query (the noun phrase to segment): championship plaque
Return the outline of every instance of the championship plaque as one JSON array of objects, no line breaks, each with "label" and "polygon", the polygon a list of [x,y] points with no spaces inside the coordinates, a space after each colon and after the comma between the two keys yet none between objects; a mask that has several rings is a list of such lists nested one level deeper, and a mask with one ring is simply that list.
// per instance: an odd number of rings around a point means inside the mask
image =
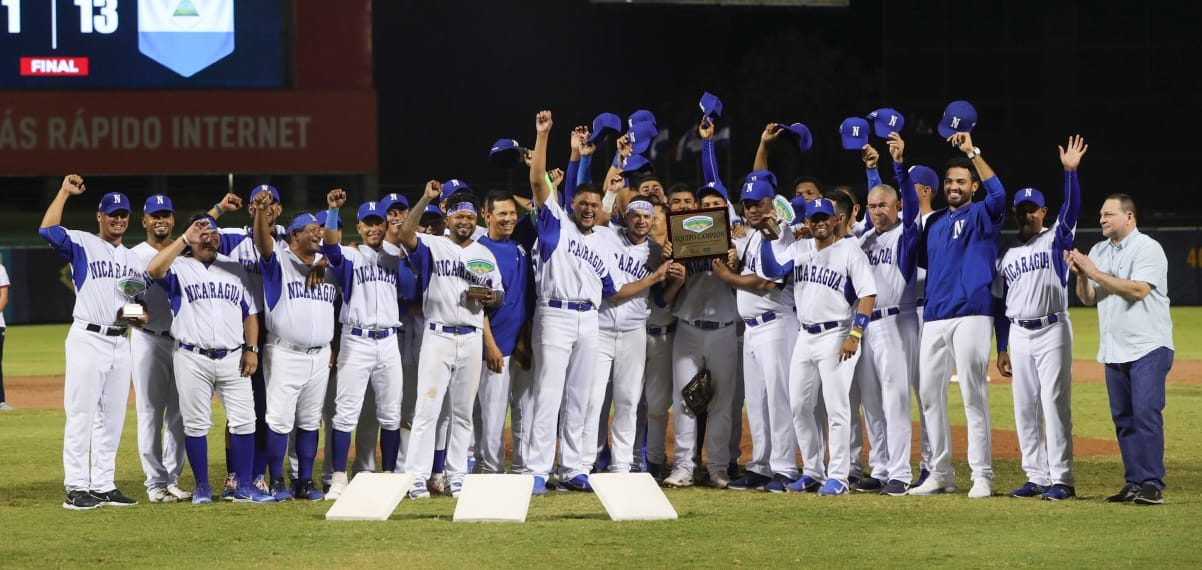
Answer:
[{"label": "championship plaque", "polygon": [[774,240],[778,238],[781,232],[781,221],[787,225],[791,225],[796,217],[790,201],[782,196],[776,195],[773,201],[773,211],[774,215],[765,215],[761,223],[760,229],[766,233],[770,239]]},{"label": "championship plaque", "polygon": [[487,298],[492,295],[493,290],[489,286],[469,285],[467,293],[467,298],[473,300],[482,300]]},{"label": "championship plaque", "polygon": [[668,216],[668,231],[673,250],[673,258],[679,261],[700,258],[725,257],[731,245],[728,211],[727,207],[719,207],[671,213]]}]

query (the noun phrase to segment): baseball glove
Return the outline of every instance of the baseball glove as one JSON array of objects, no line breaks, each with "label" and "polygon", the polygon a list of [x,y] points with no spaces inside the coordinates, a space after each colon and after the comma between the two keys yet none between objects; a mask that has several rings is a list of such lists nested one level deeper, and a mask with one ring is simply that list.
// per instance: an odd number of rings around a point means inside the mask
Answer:
[{"label": "baseball glove", "polygon": [[702,368],[682,389],[681,394],[685,406],[683,412],[688,416],[694,418],[706,411],[713,394],[711,386],[710,370]]}]

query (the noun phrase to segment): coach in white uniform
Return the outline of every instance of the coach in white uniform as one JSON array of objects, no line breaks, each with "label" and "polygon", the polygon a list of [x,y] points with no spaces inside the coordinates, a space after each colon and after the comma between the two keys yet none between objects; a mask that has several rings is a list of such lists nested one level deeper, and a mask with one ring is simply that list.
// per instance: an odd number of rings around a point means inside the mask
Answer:
[{"label": "coach in white uniform", "polygon": [[[245,287],[245,270],[237,261],[218,253],[220,239],[215,220],[207,216],[199,216],[191,222],[184,235],[159,251],[149,262],[147,272],[155,281],[156,288],[164,292],[172,315],[171,333],[178,343],[173,353],[173,364],[179,389],[180,407],[184,422],[186,452],[197,484],[193,498],[194,505],[212,502],[209,480],[207,436],[212,426],[212,397],[215,391],[220,395],[228,421],[233,468],[240,483],[233,497],[235,501],[271,502],[272,498],[250,482],[254,449],[254,414],[250,375],[259,364],[257,351],[258,321],[254,298]],[[180,255],[190,247],[190,255]]]},{"label": "coach in white uniform", "polygon": [[64,391],[65,426],[64,431],[63,459],[67,497],[63,504],[64,508],[76,510],[92,509],[102,505],[115,506],[135,505],[136,501],[125,496],[115,486],[116,455],[124,422],[130,386],[131,356],[127,332],[129,323],[122,318],[121,309],[130,301],[119,290],[119,283],[126,279],[143,280],[137,256],[122,244],[131,211],[128,197],[120,193],[108,193],[101,198],[97,214],[98,234],[66,229],[60,225],[63,209],[69,197],[85,192],[83,177],[72,174],[65,177],[58,193],[47,209],[38,233],[55,251],[69,261],[76,299],[72,313],[74,320],[65,342],[66,365]]}]

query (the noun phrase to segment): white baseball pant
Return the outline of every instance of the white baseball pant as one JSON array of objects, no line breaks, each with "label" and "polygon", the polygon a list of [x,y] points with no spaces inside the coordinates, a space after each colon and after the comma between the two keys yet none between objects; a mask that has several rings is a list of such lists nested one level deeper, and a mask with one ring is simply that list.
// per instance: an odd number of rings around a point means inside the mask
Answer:
[{"label": "white baseball pant", "polygon": [[[846,485],[851,466],[850,392],[855,368],[861,354],[859,350],[849,359],[840,362],[839,353],[849,331],[844,325],[814,334],[801,330],[794,348],[790,370],[790,399],[795,427],[803,461],[803,473],[817,480],[834,479]],[[823,462],[822,428],[815,420],[815,413],[820,397],[824,404],[827,421],[829,462],[824,471]]]},{"label": "white baseball pant", "polygon": [[130,386],[131,364],[130,344],[126,336],[107,336],[86,330],[87,323],[75,320],[65,340],[66,364],[64,390],[64,409],[66,413],[63,450],[64,484],[67,491],[90,490],[105,492],[114,489],[116,455],[124,422]]},{"label": "white baseball pant", "polygon": [[672,351],[675,335],[675,324],[668,327],[653,327],[659,334],[648,333],[645,363],[644,396],[646,404],[646,443],[648,463],[666,467],[666,435],[670,409],[673,403],[673,366]]},{"label": "white baseball pant", "polygon": [[533,362],[531,370],[524,368],[518,363],[511,361],[507,368],[510,379],[510,424],[512,448],[511,473],[523,473],[528,471],[526,459],[523,454],[523,447],[522,442],[526,434],[532,430],[533,417]]},{"label": "white baseball pant", "polygon": [[524,457],[529,471],[535,475],[545,477],[550,473],[554,457],[557,430],[559,445],[559,478],[564,481],[585,473],[583,462],[584,434],[587,406],[593,377],[597,369],[598,315],[596,310],[580,311],[549,307],[541,302],[536,306],[532,343],[536,352],[534,356],[533,417],[529,434],[523,434]]},{"label": "white baseball pant", "polygon": [[674,469],[695,470],[696,436],[697,422],[683,413],[684,406],[681,391],[702,367],[710,370],[712,395],[707,411],[705,441],[705,459],[708,470],[726,472],[730,458],[731,411],[735,388],[738,351],[736,329],[734,324],[716,329],[701,329],[681,321],[676,332],[673,347],[673,377]]},{"label": "white baseball pant", "polygon": [[865,420],[868,427],[871,448],[869,461],[873,467],[872,476],[884,482],[894,479],[909,484],[913,479],[910,465],[912,432],[910,391],[911,377],[918,373],[915,356],[918,338],[917,320],[913,312],[904,312],[894,316],[886,316],[871,322],[864,332],[861,357],[856,368],[855,377],[861,389]]},{"label": "white baseball pant", "polygon": [[957,370],[966,415],[968,440],[968,460],[974,480],[980,478],[993,479],[991,460],[991,425],[988,404],[988,386],[986,379],[992,333],[992,317],[975,315],[925,322],[922,328],[919,354],[921,403],[927,426],[931,449],[930,471],[932,476],[938,476],[948,483],[954,482],[955,474],[951,463],[952,455],[950,425],[947,399],[952,367]]},{"label": "white baseball pant", "polygon": [[1045,487],[1055,484],[1074,485],[1072,468],[1071,372],[1072,329],[1067,312],[1059,313],[1060,321],[1036,330],[1029,330],[1012,324],[1010,331],[1009,347],[1013,376],[1012,383],[1017,433],[1022,454],[1022,467],[1029,481]]},{"label": "white baseball pant", "polygon": [[799,324],[795,316],[790,313],[745,330],[743,346],[743,379],[748,423],[752,445],[752,455],[745,470],[769,477],[780,474],[796,480],[798,472],[796,460],[796,437],[789,400],[789,357],[797,339]]},{"label": "white baseball pant", "polygon": [[146,476],[145,486],[148,490],[166,487],[177,483],[184,466],[185,456],[183,421],[179,406],[179,397],[174,376],[173,356],[175,341],[168,336],[152,334],[139,329],[131,333],[132,377],[136,404],[139,458]]},{"label": "white baseball pant", "polygon": [[375,398],[376,422],[380,428],[387,430],[399,430],[401,419],[401,406],[403,375],[402,365],[395,334],[379,340],[351,335],[344,328],[338,358],[338,380],[335,401],[335,412],[332,423],[335,430],[351,432],[357,427],[365,396],[366,387],[370,382]]},{"label": "white baseball pant", "polygon": [[310,353],[297,351],[270,340],[265,347],[262,361],[267,387],[267,406],[266,421],[269,428],[278,434],[290,434],[294,428],[313,432],[320,428],[322,410],[330,374],[330,347],[326,345]]},{"label": "white baseball pant", "polygon": [[647,336],[645,327],[627,331],[617,331],[603,330],[599,332],[597,367],[593,380],[583,436],[585,448],[584,466],[589,469],[595,462],[599,449],[599,420],[603,415],[602,405],[605,400],[606,387],[612,372],[613,400],[613,417],[610,431],[611,445],[611,472],[626,473],[630,472],[632,464],[636,464],[634,447],[638,404],[642,396],[646,358]]},{"label": "white baseball pant", "polygon": [[481,367],[481,377],[477,395],[478,421],[475,426],[476,436],[475,453],[478,471],[482,473],[504,473],[504,427],[510,403],[510,393],[511,387],[510,376],[511,356],[504,356],[500,372],[494,372],[485,365]]},{"label": "white baseball pant", "polygon": [[190,351],[176,349],[173,355],[173,363],[179,395],[185,435],[189,437],[205,437],[212,428],[212,397],[214,392],[220,395],[227,419],[229,433],[235,435],[250,435],[255,433],[255,416],[250,376],[242,376],[240,371],[241,351],[236,351],[220,359],[215,360]]},{"label": "white baseball pant", "polygon": [[419,481],[425,481],[431,477],[438,420],[445,403],[451,410],[446,459],[446,472],[451,481],[462,479],[467,470],[468,449],[472,435],[472,414],[482,368],[483,338],[480,330],[465,334],[455,334],[443,331],[440,324],[438,330],[426,330],[422,342],[419,363],[417,393],[412,429],[406,451],[404,469]]}]

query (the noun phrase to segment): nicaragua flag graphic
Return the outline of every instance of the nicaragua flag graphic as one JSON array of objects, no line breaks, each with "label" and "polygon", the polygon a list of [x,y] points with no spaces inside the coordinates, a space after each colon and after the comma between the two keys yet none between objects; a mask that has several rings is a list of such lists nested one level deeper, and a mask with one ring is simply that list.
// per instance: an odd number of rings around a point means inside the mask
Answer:
[{"label": "nicaragua flag graphic", "polygon": [[232,53],[235,46],[234,23],[234,0],[138,0],[138,24],[139,52],[184,77],[190,77]]}]

